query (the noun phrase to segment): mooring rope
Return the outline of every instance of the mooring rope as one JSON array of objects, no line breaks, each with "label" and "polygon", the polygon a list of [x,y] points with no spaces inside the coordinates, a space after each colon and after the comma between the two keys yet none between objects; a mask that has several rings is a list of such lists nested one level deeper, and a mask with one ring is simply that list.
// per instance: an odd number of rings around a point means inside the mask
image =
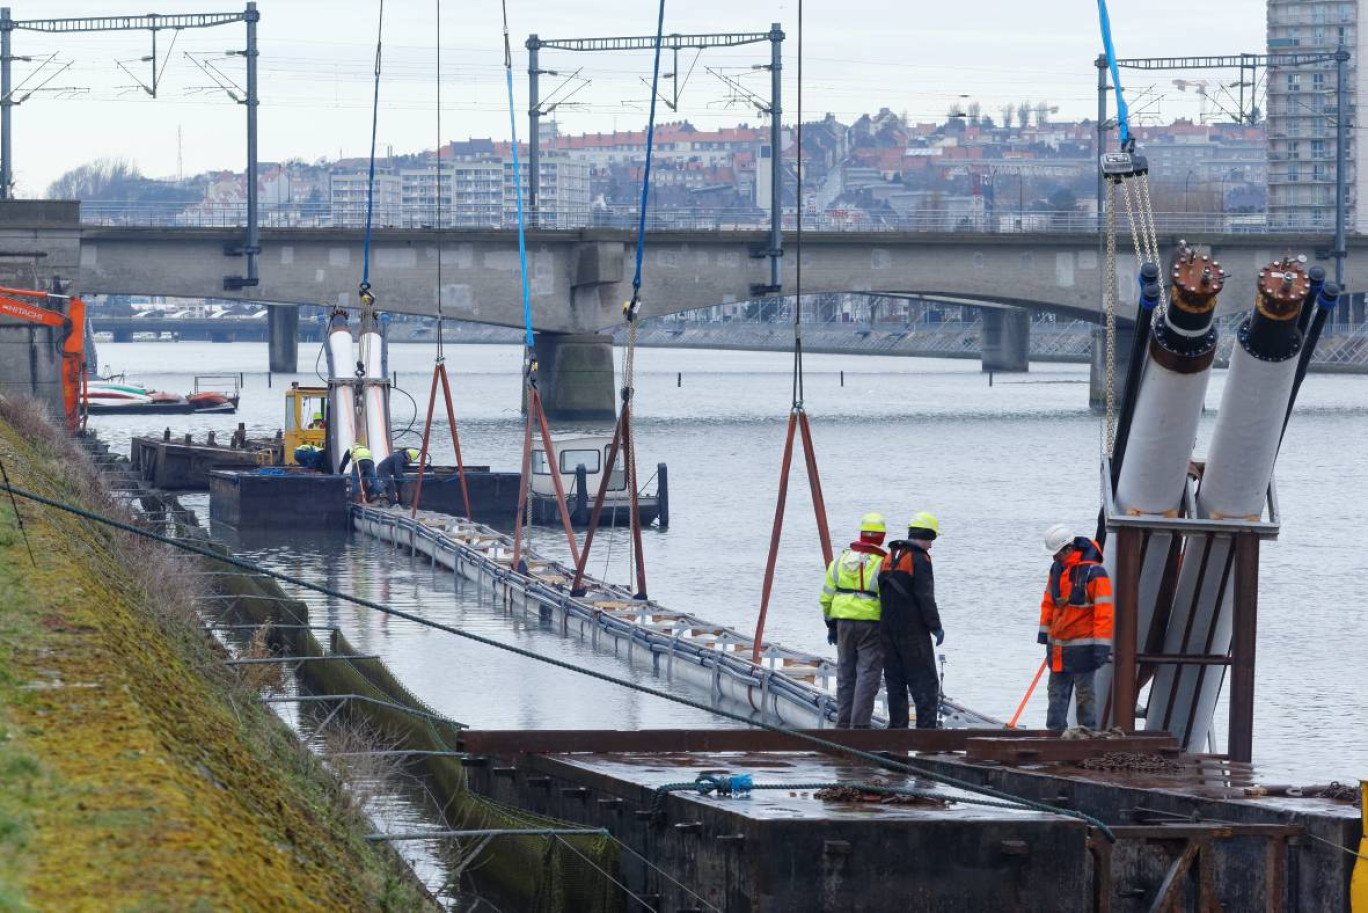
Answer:
[{"label": "mooring rope", "polygon": [[177,549],[245,570],[324,595],[547,665],[632,690],[749,726],[789,736],[830,753],[838,753],[891,771],[925,779],[1008,802],[1018,807],[1077,819],[1095,827],[1114,843],[1115,835],[1106,824],[1094,816],[1015,795],[1002,790],[842,744],[805,732],[736,713],[676,694],[539,653],[412,613],[275,570],[257,563],[146,529],[81,507],[6,484],[0,488],[18,497],[103,525],[165,544]]}]

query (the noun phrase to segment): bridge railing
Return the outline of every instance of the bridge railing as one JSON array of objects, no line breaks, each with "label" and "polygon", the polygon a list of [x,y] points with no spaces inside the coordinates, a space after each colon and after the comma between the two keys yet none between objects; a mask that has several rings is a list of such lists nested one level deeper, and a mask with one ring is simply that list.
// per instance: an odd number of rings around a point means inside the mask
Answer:
[{"label": "bridge railing", "polygon": [[[1000,234],[1095,233],[1100,229],[1096,214],[1035,210],[959,213],[946,211],[872,212],[854,208],[804,214],[804,229],[828,232],[967,232]],[[89,225],[155,227],[228,228],[246,226],[245,202],[140,202],[85,200],[81,205],[81,220]],[[1280,231],[1331,232],[1334,226],[1324,219],[1273,219],[1265,214],[1159,212],[1154,215],[1158,229],[1166,233],[1260,233]],[[715,231],[761,231],[768,228],[768,214],[756,207],[673,207],[650,210],[647,225],[651,230]],[[362,228],[367,215],[363,202],[331,202],[267,203],[259,207],[259,224],[265,228]],[[631,206],[545,207],[536,217],[539,227],[569,229],[592,227],[635,229],[638,214]],[[453,229],[515,229],[516,213],[494,206],[471,207],[448,203],[441,227]],[[371,217],[375,228],[429,229],[437,225],[430,205],[389,204],[377,206]],[[797,223],[793,213],[785,213],[786,228],[793,229]]]}]

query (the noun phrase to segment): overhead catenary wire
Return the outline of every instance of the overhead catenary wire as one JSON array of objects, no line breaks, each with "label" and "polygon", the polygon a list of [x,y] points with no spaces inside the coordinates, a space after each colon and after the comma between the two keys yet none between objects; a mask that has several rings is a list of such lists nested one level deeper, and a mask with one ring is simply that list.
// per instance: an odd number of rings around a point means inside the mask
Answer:
[{"label": "overhead catenary wire", "polygon": [[186,552],[371,610],[449,634],[505,652],[750,726],[786,735],[828,752],[838,753],[891,771],[922,778],[1012,803],[1017,807],[1074,818],[1094,826],[1110,840],[1116,839],[1109,827],[1096,817],[1069,809],[1060,808],[914,764],[837,743],[803,731],[753,718],[644,684],[621,678],[498,640],[310,581],[197,543],[164,535],[83,507],[3,483],[0,488],[13,495],[95,523],[158,542]]}]

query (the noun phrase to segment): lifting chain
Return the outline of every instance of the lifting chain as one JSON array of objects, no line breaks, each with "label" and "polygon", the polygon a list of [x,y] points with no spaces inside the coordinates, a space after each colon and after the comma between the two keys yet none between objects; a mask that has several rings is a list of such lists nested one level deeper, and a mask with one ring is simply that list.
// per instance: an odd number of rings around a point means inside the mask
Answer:
[{"label": "lifting chain", "polygon": [[1115,206],[1116,200],[1115,183],[1109,182],[1106,209],[1106,254],[1104,286],[1105,330],[1105,434],[1103,444],[1104,453],[1110,455],[1113,449],[1116,431],[1115,396],[1116,352],[1116,307],[1117,287],[1116,264],[1116,219]]}]

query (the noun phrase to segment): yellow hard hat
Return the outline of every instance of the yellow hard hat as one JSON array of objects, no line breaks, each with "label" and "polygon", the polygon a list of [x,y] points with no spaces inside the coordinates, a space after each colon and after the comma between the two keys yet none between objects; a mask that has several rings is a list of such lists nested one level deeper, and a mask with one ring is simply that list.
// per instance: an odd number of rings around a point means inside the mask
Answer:
[{"label": "yellow hard hat", "polygon": [[410,447],[406,452],[409,460],[414,461],[418,460],[421,454],[419,450]]},{"label": "yellow hard hat", "polygon": [[940,529],[938,520],[933,514],[923,511],[916,514],[909,523],[909,534],[914,530],[920,529],[924,530],[928,530],[933,534],[932,538],[940,537]]},{"label": "yellow hard hat", "polygon": [[862,519],[860,529],[861,533],[886,533],[886,525],[884,517],[880,514],[876,513],[868,513]]}]

